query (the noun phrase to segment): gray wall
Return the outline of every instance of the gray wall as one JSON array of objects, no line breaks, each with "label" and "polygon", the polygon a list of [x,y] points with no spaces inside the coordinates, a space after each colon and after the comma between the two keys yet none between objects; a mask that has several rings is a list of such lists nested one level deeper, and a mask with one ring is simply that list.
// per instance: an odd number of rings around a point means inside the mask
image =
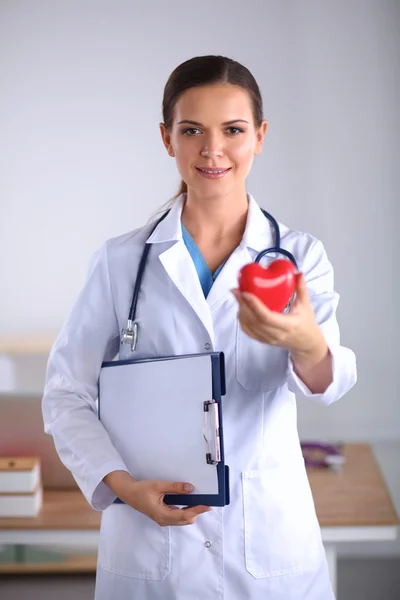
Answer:
[{"label": "gray wall", "polygon": [[[339,314],[343,343],[356,350],[360,382],[345,398],[327,410],[299,398],[299,427],[302,438],[373,441],[397,506],[400,502],[398,455],[400,436],[400,400],[398,390],[398,288],[396,262],[399,256],[398,209],[396,201],[400,182],[400,2],[396,0],[255,0],[247,2],[236,0],[168,0],[125,1],[117,0],[0,0],[0,335],[40,334],[58,331],[84,281],[90,257],[105,239],[140,226],[175,193],[179,178],[159,139],[158,127],[163,86],[173,67],[194,54],[225,53],[249,66],[262,87],[269,130],[263,155],[257,158],[247,187],[260,204],[289,226],[310,232],[323,240],[335,268],[337,289],[341,295]],[[372,573],[392,588],[398,586],[397,565],[387,562],[388,574],[365,565],[363,575],[348,562],[338,574],[341,598],[378,598],[366,578],[364,592],[352,592],[355,582]],[[46,357],[16,359],[17,391],[41,394]],[[340,549],[342,555],[400,554],[400,542]],[[10,366],[0,357],[0,379]]]},{"label": "gray wall", "polygon": [[300,399],[299,424],[302,437],[365,440],[400,438],[400,401],[397,383],[397,350],[398,324],[396,264],[399,254],[398,220],[400,101],[400,2],[395,0],[309,1],[209,1],[201,2],[149,0],[142,2],[66,0],[0,1],[0,266],[2,293],[0,297],[0,335],[58,331],[84,279],[90,257],[105,239],[142,225],[176,190],[179,178],[159,139],[160,106],[163,87],[170,72],[180,62],[196,54],[223,53],[241,61],[253,71],[262,89],[270,127],[263,155],[257,159],[247,187],[261,204],[287,225],[311,232],[323,240],[336,271],[336,286],[341,295],[339,314],[343,343],[353,348],[358,356],[359,383],[344,399],[327,410]]}]

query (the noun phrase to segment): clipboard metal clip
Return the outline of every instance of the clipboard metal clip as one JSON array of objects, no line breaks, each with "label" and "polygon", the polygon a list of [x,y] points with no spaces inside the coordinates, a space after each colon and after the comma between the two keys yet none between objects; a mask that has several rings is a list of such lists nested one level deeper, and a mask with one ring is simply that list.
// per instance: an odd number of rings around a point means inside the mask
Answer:
[{"label": "clipboard metal clip", "polygon": [[[220,432],[219,422],[218,403],[214,400],[204,402],[204,418],[203,437],[207,445],[206,460],[208,465],[216,465],[221,462]],[[214,438],[213,451],[214,449],[214,459],[210,447],[210,443],[207,437],[207,432],[210,428]],[[211,421],[211,424],[208,422]]]}]

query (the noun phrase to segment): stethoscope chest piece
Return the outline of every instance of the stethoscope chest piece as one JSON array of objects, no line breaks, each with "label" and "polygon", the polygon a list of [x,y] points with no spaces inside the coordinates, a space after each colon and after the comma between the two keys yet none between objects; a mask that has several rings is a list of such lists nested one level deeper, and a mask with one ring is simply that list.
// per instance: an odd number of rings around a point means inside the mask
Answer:
[{"label": "stethoscope chest piece", "polygon": [[138,323],[128,319],[127,327],[126,329],[122,329],[121,334],[121,345],[126,344],[130,344],[132,353],[136,348],[138,336]]}]

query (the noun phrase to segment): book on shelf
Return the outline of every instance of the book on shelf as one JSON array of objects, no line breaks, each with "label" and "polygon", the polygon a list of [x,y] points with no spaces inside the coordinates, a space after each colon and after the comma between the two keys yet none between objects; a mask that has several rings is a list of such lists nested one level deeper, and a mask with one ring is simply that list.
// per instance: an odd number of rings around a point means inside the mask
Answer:
[{"label": "book on shelf", "polygon": [[0,494],[5,493],[33,493],[41,482],[41,474],[40,459],[36,457],[22,457],[4,456],[0,458]]},{"label": "book on shelf", "polygon": [[0,517],[33,517],[38,515],[42,507],[43,499],[43,493],[41,481],[41,475],[40,460],[36,457],[3,457],[0,457]]},{"label": "book on shelf", "polygon": [[30,493],[0,493],[0,518],[7,517],[35,517],[40,513],[43,503],[43,491],[41,486],[38,486],[34,492]]}]

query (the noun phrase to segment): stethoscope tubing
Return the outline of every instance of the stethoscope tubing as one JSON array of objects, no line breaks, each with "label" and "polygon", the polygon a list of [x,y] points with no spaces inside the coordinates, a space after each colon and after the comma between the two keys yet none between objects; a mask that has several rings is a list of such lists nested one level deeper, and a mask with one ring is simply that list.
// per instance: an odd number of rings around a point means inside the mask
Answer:
[{"label": "stethoscope tubing", "polygon": [[[138,271],[135,283],[133,295],[129,313],[127,329],[123,330],[121,334],[121,344],[130,342],[133,350],[135,349],[137,341],[137,324],[135,321],[139,296],[148,257],[152,244],[146,243],[140,261]],[[275,218],[269,213],[262,209],[263,214],[269,221],[273,230],[274,246],[261,251],[256,257],[254,262],[259,263],[264,256],[271,254],[281,254],[290,260],[297,269],[297,263],[292,253],[282,248],[279,243],[281,243],[279,226]],[[150,236],[162,221],[166,218],[170,211],[168,209],[156,222],[154,227],[151,232]]]}]

